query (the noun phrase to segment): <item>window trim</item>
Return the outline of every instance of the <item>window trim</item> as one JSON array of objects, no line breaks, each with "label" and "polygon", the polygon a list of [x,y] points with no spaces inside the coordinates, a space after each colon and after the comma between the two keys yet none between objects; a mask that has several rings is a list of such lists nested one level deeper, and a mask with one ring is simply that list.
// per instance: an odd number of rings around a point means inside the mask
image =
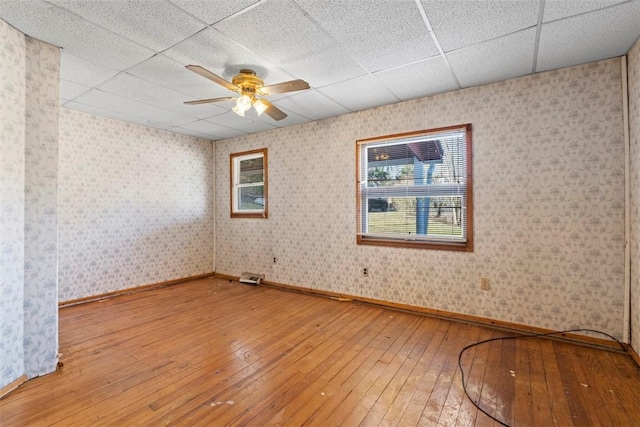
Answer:
[{"label": "window trim", "polygon": [[[264,219],[268,218],[268,159],[267,148],[262,148],[260,149],[252,150],[230,154],[230,218],[259,218]],[[235,196],[237,187],[235,171],[236,165],[240,158],[252,155],[263,158],[263,194],[264,202],[263,209],[259,211],[243,212],[235,209]]]},{"label": "window trim", "polygon": [[[364,139],[356,140],[356,244],[365,245],[406,248],[473,252],[473,188],[472,171],[473,167],[472,146],[472,124],[462,124],[425,130],[394,134]],[[362,198],[360,186],[361,156],[362,146],[386,140],[392,140],[423,135],[428,135],[446,132],[456,130],[464,130],[466,134],[466,195],[466,242],[455,242],[451,241],[439,242],[435,240],[413,240],[388,237],[369,236],[362,234]]]}]

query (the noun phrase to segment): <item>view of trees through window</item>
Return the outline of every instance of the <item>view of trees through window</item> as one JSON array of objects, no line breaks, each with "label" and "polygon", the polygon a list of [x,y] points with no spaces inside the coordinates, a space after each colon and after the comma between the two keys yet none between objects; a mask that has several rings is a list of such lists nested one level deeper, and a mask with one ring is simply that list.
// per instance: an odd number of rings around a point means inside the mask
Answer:
[{"label": "view of trees through window", "polygon": [[466,238],[467,160],[467,128],[449,129],[442,132],[420,134],[360,143],[359,155],[360,235],[373,237],[464,242]]}]

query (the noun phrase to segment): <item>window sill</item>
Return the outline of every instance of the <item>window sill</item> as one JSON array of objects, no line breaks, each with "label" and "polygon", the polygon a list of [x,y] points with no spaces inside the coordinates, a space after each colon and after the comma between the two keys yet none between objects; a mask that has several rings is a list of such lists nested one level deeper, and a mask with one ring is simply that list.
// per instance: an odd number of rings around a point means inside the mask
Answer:
[{"label": "window sill", "polygon": [[473,252],[473,245],[471,241],[463,242],[459,243],[447,242],[419,241],[414,241],[394,239],[385,239],[357,236],[357,244],[360,245],[383,246],[387,247],[408,248],[419,249],[440,250],[466,252]]}]

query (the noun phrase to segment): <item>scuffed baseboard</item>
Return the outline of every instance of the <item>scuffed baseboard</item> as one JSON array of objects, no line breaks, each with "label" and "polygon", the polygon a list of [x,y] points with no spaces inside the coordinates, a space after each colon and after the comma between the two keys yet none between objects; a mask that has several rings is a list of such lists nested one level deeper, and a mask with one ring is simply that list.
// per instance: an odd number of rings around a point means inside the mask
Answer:
[{"label": "scuffed baseboard", "polygon": [[28,380],[26,374],[24,374],[18,378],[0,389],[0,399],[7,395]]}]

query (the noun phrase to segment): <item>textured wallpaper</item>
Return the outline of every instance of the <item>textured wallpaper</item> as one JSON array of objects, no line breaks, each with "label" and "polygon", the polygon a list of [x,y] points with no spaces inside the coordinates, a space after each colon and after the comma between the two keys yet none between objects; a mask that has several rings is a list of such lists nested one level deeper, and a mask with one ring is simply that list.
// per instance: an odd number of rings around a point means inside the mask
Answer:
[{"label": "textured wallpaper", "polygon": [[[619,337],[622,333],[624,288],[624,150],[622,120],[620,59],[613,59],[393,105],[293,127],[216,142],[216,250],[216,271],[236,275],[243,271],[265,273],[267,280],[558,330],[579,327],[599,329]],[[355,139],[461,124],[473,124],[474,215],[475,249],[473,253],[363,246],[356,246],[355,183]],[[229,218],[229,153],[268,147],[269,151],[269,219],[233,219]],[[489,278],[491,291],[480,291],[480,277]],[[360,278],[361,267],[369,267],[370,277]]]},{"label": "textured wallpaper", "polygon": [[63,301],[211,272],[214,268],[214,224],[213,145],[210,141],[99,117],[62,108],[60,113],[59,180],[59,300]]},{"label": "textured wallpaper", "polygon": [[636,353],[640,354],[640,223],[640,41],[637,41],[628,55],[628,79],[630,135],[630,150],[631,162],[630,166],[631,220],[631,234],[630,238],[631,246],[631,328],[632,336],[631,342]]},{"label": "textured wallpaper", "polygon": [[25,39],[23,35],[0,19],[0,389],[24,374],[23,344],[24,334],[23,298],[24,292],[24,212],[25,108]]},{"label": "textured wallpaper", "polygon": [[58,359],[57,238],[57,213],[59,85],[60,52],[58,47],[26,37],[26,79],[25,166],[25,270],[24,283],[25,353],[25,371],[29,379],[55,370]]}]

